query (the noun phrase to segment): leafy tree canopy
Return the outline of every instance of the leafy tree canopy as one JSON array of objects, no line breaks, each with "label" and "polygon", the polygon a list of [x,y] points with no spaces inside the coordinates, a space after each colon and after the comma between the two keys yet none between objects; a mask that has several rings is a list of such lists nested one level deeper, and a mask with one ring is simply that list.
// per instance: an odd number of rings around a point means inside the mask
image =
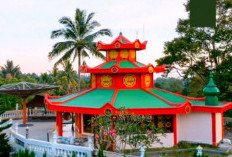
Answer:
[{"label": "leafy tree canopy", "polygon": [[[190,27],[190,19],[179,19],[176,30],[179,36],[175,38],[171,41],[166,42],[164,48],[163,52],[165,56],[155,61],[159,64],[157,65],[168,64],[172,65],[170,71],[175,70],[184,78],[191,78],[198,77],[204,85],[207,83],[208,75],[210,67],[215,69],[215,75],[214,77],[215,81],[218,85],[221,92],[220,98],[228,100],[231,89],[232,77],[232,63],[231,65],[232,57],[232,0],[216,0],[216,26],[213,28],[206,27],[202,28],[198,27]],[[188,0],[185,6],[189,15],[190,7]]]}]

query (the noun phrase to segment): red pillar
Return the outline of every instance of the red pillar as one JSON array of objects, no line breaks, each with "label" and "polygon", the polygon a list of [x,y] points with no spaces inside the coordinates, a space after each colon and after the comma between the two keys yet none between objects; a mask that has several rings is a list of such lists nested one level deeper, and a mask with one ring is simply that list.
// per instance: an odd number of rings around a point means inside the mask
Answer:
[{"label": "red pillar", "polygon": [[78,120],[78,127],[79,135],[83,134],[82,133],[82,114],[79,113],[78,117],[79,115]]},{"label": "red pillar", "polygon": [[62,136],[63,132],[62,128],[63,130],[62,121],[62,112],[57,112],[56,118],[57,122],[58,130],[58,135],[61,136]]},{"label": "red pillar", "polygon": [[26,113],[27,115],[26,111],[27,113],[26,108],[26,99],[23,99],[23,124],[26,125],[27,121],[27,116]]},{"label": "red pillar", "polygon": [[216,117],[215,113],[212,113],[212,144],[213,146],[217,146],[216,137]]},{"label": "red pillar", "polygon": [[174,145],[177,145],[177,120],[176,115],[173,115],[173,127],[174,141]]}]

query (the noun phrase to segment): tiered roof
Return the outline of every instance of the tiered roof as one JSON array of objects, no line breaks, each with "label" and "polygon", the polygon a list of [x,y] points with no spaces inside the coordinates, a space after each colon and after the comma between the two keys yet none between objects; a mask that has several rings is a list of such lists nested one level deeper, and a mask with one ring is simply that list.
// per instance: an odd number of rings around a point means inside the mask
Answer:
[{"label": "tiered roof", "polygon": [[[91,77],[92,81],[91,85],[101,82],[101,77],[107,76],[104,81],[108,81],[108,84],[115,77],[115,86],[111,86],[104,87],[100,86],[93,86],[89,89],[82,90],[75,93],[59,97],[55,96],[45,95],[45,101],[48,105],[48,109],[50,110],[66,112],[72,112],[88,114],[104,114],[106,109],[110,109],[114,113],[120,110],[121,106],[127,108],[129,112],[136,114],[148,115],[175,114],[184,114],[196,111],[199,112],[224,112],[232,107],[232,103],[226,103],[220,102],[215,105],[205,104],[205,98],[192,98],[188,97],[161,89],[153,87],[153,76],[152,73],[164,72],[166,65],[155,67],[151,64],[145,65],[137,61],[135,55],[136,55],[136,51],[145,49],[147,43],[146,41],[142,43],[137,39],[133,42],[131,42],[121,34],[113,41],[109,45],[98,41],[97,46],[98,50],[105,50],[108,54],[112,51],[113,57],[116,52],[118,57],[107,58],[107,61],[93,68],[91,68],[86,65],[80,67],[81,72],[90,73],[95,77]],[[135,77],[129,77],[127,81],[134,81],[138,78],[137,86],[132,88],[123,86],[125,75],[127,74],[131,74]],[[129,58],[124,58],[118,55],[125,52],[124,49],[129,57],[130,53],[134,53],[133,59]],[[145,87],[141,84],[146,84],[146,75],[148,78],[148,84],[152,83],[152,86]],[[116,85],[121,83],[123,85],[117,86]],[[98,81],[96,81],[96,75],[97,75]]]}]

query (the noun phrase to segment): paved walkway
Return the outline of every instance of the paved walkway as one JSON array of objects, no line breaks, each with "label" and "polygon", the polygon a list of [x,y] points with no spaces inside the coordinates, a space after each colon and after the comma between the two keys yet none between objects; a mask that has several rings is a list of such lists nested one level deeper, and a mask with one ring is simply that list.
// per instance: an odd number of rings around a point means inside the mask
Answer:
[{"label": "paved walkway", "polygon": [[[56,124],[55,120],[38,119],[34,119],[27,122],[27,125],[29,129],[29,138],[40,140],[47,141],[47,133],[49,133],[49,136],[51,140],[52,138],[52,133],[55,129],[55,124]],[[15,129],[15,127],[18,123],[18,131],[20,134],[25,136],[26,132],[26,127],[22,124],[22,120],[13,120],[13,129]]]}]

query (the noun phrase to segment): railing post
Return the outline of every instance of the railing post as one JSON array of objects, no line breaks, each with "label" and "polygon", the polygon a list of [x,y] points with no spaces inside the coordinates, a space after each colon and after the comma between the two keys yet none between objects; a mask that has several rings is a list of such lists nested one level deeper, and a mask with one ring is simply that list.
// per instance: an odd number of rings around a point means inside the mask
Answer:
[{"label": "railing post", "polygon": [[26,134],[25,138],[26,137],[27,140],[29,137],[29,130],[28,125],[25,130],[26,132],[25,136]]},{"label": "railing post", "polygon": [[140,157],[145,157],[145,149],[141,144],[140,151]]},{"label": "railing post", "polygon": [[88,137],[88,146],[92,151],[94,149],[93,140],[93,136],[89,134]]},{"label": "railing post", "polygon": [[17,135],[18,131],[18,123],[16,123],[15,126],[15,132]]}]

